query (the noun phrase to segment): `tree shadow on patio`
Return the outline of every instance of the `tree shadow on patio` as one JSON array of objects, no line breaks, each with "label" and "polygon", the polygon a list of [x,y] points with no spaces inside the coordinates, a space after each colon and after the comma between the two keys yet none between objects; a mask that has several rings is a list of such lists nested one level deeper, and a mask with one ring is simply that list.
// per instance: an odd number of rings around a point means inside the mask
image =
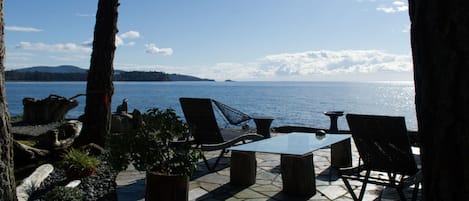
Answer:
[{"label": "tree shadow on patio", "polygon": [[197,201],[208,200],[227,200],[230,198],[234,197],[235,195],[249,187],[249,186],[232,185],[232,184],[227,183],[219,187],[196,199]]},{"label": "tree shadow on patio", "polygon": [[[199,161],[197,164],[197,169],[194,173],[191,178],[191,180],[195,180],[208,174],[210,174],[214,172],[220,171],[230,167],[230,158],[228,157],[223,157],[213,172],[209,171],[204,162],[203,161]],[[211,158],[209,159],[208,160],[209,164],[211,164],[215,163],[216,159],[217,158]]]}]

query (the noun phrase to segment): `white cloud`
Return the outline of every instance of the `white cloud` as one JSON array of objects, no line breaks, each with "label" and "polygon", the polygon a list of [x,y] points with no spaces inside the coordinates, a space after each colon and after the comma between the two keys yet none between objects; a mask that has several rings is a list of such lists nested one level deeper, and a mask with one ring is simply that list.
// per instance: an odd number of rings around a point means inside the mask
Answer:
[{"label": "white cloud", "polygon": [[274,73],[278,76],[289,75],[304,75],[323,74],[346,73],[356,72],[361,73],[384,72],[388,71],[403,72],[409,72],[411,69],[410,55],[396,55],[377,50],[345,50],[341,51],[311,51],[299,53],[289,53],[274,55],[270,55],[260,59],[260,67],[270,70],[274,69]]},{"label": "white cloud", "polygon": [[39,29],[31,27],[27,27],[13,26],[5,26],[5,30],[9,31],[26,32],[41,32],[44,30],[40,29]]},{"label": "white cloud", "polygon": [[47,51],[58,52],[82,52],[86,53],[91,52],[91,48],[73,43],[67,43],[49,44],[38,42],[40,43],[23,42],[21,42],[16,45],[16,48],[20,49],[31,50]]},{"label": "white cloud", "polygon": [[160,48],[155,45],[156,44],[150,43],[152,44],[146,44],[145,47],[145,52],[151,54],[158,55],[169,56],[173,54],[173,49],[171,48]]},{"label": "white cloud", "polygon": [[397,6],[401,6],[406,5],[404,2],[400,1],[395,1],[394,0],[393,5]]},{"label": "white cloud", "polygon": [[91,38],[87,39],[87,40],[82,42],[81,45],[87,47],[92,47],[93,43],[93,39]]},{"label": "white cloud", "polygon": [[117,35],[116,36],[116,46],[131,46],[137,44],[133,41],[127,42],[125,42],[125,39],[135,39],[140,38],[140,33],[137,31],[130,31]]},{"label": "white cloud", "polygon": [[194,75],[219,80],[231,79],[236,80],[288,80],[292,81],[311,80],[351,80],[356,78],[369,77],[366,79],[382,80],[387,80],[390,75],[395,76],[390,79],[401,79],[404,75],[405,79],[410,77],[412,71],[411,64],[411,55],[406,55],[390,54],[383,51],[375,50],[357,50],[325,51],[311,51],[296,53],[285,53],[265,56],[252,63],[219,63],[208,68],[204,68],[198,71],[193,71]]},{"label": "white cloud", "polygon": [[404,12],[408,10],[408,6],[405,2],[401,1],[395,1],[391,4],[393,5],[380,5],[380,6],[376,8],[376,10],[381,11],[387,13],[391,13]]},{"label": "white cloud", "polygon": [[402,29],[402,32],[405,33],[409,33],[411,28],[410,24],[408,24],[405,26],[406,27]]},{"label": "white cloud", "polygon": [[81,17],[95,17],[95,14],[83,13],[76,13],[76,16]]},{"label": "white cloud", "polygon": [[[355,0],[360,3],[365,2],[365,0]],[[377,0],[366,0],[366,1],[370,2],[374,2]]]},{"label": "white cloud", "polygon": [[[412,80],[412,66],[410,54],[392,54],[378,50],[353,50],[331,51],[323,50],[321,51],[310,51],[294,53],[286,53],[270,55],[260,58],[253,62],[243,63],[228,62],[218,63],[208,66],[196,66],[174,67],[168,66],[164,67],[158,66],[156,70],[172,73],[176,73],[187,74],[210,79],[220,80],[233,79],[231,80],[264,81],[270,80],[275,81],[312,81],[316,80],[357,81],[362,81],[371,80],[376,81],[399,80]],[[133,69],[143,69],[134,64]],[[144,69],[151,69],[155,70],[155,66],[150,67]]]},{"label": "white cloud", "polygon": [[124,39],[129,38],[133,39],[138,38],[140,37],[140,33],[137,31],[130,31],[126,32],[122,34],[120,34],[120,37]]},{"label": "white cloud", "polygon": [[79,62],[89,60],[90,56],[86,55],[77,55],[73,54],[75,55],[69,55],[53,56],[49,56],[52,60],[64,62]]}]

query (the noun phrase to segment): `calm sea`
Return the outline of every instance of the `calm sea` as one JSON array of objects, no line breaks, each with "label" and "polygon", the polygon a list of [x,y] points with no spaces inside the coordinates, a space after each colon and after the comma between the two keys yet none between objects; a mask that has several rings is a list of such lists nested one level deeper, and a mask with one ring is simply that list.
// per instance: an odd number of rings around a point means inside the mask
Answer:
[{"label": "calm sea", "polygon": [[[414,87],[412,82],[329,82],[115,82],[115,92],[112,105],[113,109],[126,97],[129,101],[129,112],[135,108],[144,111],[152,107],[165,108],[173,108],[182,116],[181,108],[178,101],[178,97],[205,97],[212,98],[231,106],[250,115],[274,116],[273,126],[287,125],[306,126],[325,128],[329,128],[329,118],[322,113],[326,111],[341,110],[347,113],[360,113],[405,116],[408,129],[417,129],[414,101]],[[22,98],[29,97],[40,99],[45,98],[50,94],[55,94],[66,97],[71,97],[77,94],[86,93],[86,82],[6,82],[8,105],[11,115],[21,115],[23,111]],[[85,97],[81,97],[77,99],[81,105],[69,112],[67,117],[76,118],[84,112]],[[339,129],[348,129],[345,119],[342,116],[339,120]],[[220,117],[219,122],[223,128],[227,123]]]}]

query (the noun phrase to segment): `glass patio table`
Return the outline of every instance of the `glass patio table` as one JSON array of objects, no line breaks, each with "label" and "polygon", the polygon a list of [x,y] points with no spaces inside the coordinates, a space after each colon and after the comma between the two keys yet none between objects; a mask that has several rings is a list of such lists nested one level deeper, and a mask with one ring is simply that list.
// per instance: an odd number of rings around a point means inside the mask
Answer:
[{"label": "glass patio table", "polygon": [[281,154],[281,170],[283,186],[282,190],[286,193],[302,196],[313,196],[316,192],[315,177],[313,159],[313,151],[347,139],[351,138],[351,135],[345,134],[327,134],[320,136],[313,133],[306,133],[295,132],[278,136],[253,142],[232,147],[227,150],[232,150],[230,174],[230,182],[234,184],[247,185],[251,185],[255,183],[255,178],[257,166],[255,156],[255,152],[277,154]]}]

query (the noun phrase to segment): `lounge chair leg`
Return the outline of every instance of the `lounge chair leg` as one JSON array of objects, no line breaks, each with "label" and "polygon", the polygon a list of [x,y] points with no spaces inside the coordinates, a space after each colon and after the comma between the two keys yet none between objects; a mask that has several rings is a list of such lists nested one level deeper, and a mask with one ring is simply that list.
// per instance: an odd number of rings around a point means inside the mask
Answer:
[{"label": "lounge chair leg", "polygon": [[225,150],[222,150],[217,158],[215,163],[214,164],[211,169],[214,170],[215,170],[215,168],[218,164],[220,160],[223,156],[225,152]]},{"label": "lounge chair leg", "polygon": [[225,152],[225,150],[222,150],[217,158],[215,162],[212,166],[208,163],[208,161],[205,156],[206,155],[202,155],[204,162],[206,166],[209,171],[210,172],[214,172],[216,167],[218,164],[220,160],[223,156]]},{"label": "lounge chair leg", "polygon": [[209,164],[207,159],[206,159],[205,155],[202,154],[203,159],[206,166],[209,171],[209,172],[213,172],[212,168]]},{"label": "lounge chair leg", "polygon": [[353,200],[356,201],[358,201],[358,199],[353,190],[350,184],[346,178],[342,178],[342,179],[344,183],[347,188],[347,189],[351,195]]},{"label": "lounge chair leg", "polygon": [[397,190],[401,201],[406,201],[407,199],[405,196],[405,195],[402,188],[396,188]]},{"label": "lounge chair leg", "polygon": [[359,200],[361,201],[363,199],[367,183],[370,176],[371,171],[369,170],[367,170],[365,175],[365,179],[364,180],[360,191]]},{"label": "lounge chair leg", "polygon": [[416,201],[417,199],[419,187],[419,184],[421,183],[417,182],[414,187],[413,193],[412,196],[412,201]]}]

